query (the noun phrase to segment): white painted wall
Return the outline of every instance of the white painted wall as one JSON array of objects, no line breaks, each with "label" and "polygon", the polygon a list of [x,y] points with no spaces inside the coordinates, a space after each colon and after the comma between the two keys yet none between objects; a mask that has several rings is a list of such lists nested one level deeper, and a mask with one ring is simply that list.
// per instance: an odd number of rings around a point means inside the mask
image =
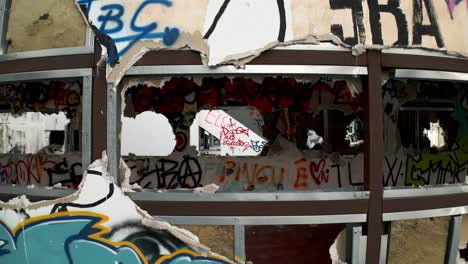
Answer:
[{"label": "white painted wall", "polygon": [[0,153],[8,153],[16,146],[24,148],[25,152],[24,154],[36,153],[43,148],[48,145],[50,130],[65,130],[66,125],[70,122],[63,112],[56,114],[44,114],[37,112],[26,112],[19,116],[14,116],[9,113],[0,113]]}]

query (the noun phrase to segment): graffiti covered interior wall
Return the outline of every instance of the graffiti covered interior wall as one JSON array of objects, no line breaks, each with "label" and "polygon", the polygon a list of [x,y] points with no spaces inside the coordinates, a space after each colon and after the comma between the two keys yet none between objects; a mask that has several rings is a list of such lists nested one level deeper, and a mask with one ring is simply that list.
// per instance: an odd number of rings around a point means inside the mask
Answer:
[{"label": "graffiti covered interior wall", "polygon": [[82,86],[81,81],[56,81],[30,82],[6,84],[0,86],[0,121],[0,138],[2,154],[0,154],[0,182],[4,184],[11,184],[45,186],[53,186],[58,184],[65,187],[77,188],[81,181],[82,175],[80,135],[81,127],[81,100]]}]

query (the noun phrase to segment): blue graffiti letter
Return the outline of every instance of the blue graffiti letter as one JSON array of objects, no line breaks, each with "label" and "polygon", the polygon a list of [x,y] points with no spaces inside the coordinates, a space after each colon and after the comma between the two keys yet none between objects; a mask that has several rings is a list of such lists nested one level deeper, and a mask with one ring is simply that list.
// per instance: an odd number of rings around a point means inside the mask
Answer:
[{"label": "blue graffiti letter", "polygon": [[[102,22],[102,23],[99,29],[102,33],[106,34],[110,34],[118,32],[123,28],[123,22],[121,19],[124,13],[124,7],[119,4],[110,4],[105,6],[101,7],[101,10],[104,11],[108,10],[108,12],[104,15],[102,15],[98,16],[98,21]],[[109,29],[107,26],[108,22],[112,22],[111,21],[115,23],[114,27]],[[116,13],[113,13],[115,9]]]},{"label": "blue graffiti letter", "polygon": [[153,4],[160,4],[164,5],[167,7],[173,6],[171,5],[173,4],[169,1],[163,0],[146,0],[141,4],[135,12],[132,18],[131,23],[130,25],[132,30],[136,32],[150,32],[158,27],[156,21],[145,26],[138,26],[136,25],[136,21],[138,18],[143,9],[148,5]]}]

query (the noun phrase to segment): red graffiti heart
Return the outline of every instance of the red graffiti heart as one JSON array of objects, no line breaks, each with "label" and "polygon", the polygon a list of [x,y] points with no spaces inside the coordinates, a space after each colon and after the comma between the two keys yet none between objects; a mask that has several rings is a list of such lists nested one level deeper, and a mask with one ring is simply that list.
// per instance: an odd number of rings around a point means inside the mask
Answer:
[{"label": "red graffiti heart", "polygon": [[324,172],[325,164],[325,160],[321,159],[318,163],[316,163],[313,161],[311,161],[310,166],[310,171],[312,178],[315,182],[318,186],[319,185],[323,182],[328,182],[328,175]]}]

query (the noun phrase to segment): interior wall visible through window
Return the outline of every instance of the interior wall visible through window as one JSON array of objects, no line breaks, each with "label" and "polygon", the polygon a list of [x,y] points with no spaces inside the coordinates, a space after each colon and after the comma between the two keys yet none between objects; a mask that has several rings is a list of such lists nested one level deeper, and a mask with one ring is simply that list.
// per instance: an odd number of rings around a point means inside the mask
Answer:
[{"label": "interior wall visible through window", "polygon": [[[122,155],[130,170],[129,184],[146,188],[169,189],[192,188],[206,186],[212,183],[219,185],[219,192],[230,192],[247,191],[266,192],[286,190],[293,191],[310,191],[318,189],[362,188],[363,163],[362,144],[351,144],[347,138],[348,128],[352,120],[362,120],[361,79],[298,78],[277,76],[273,77],[200,77],[194,78],[180,77],[140,80],[128,80],[122,93],[123,108]],[[363,133],[360,126],[354,126],[353,141],[359,141]]]}]

